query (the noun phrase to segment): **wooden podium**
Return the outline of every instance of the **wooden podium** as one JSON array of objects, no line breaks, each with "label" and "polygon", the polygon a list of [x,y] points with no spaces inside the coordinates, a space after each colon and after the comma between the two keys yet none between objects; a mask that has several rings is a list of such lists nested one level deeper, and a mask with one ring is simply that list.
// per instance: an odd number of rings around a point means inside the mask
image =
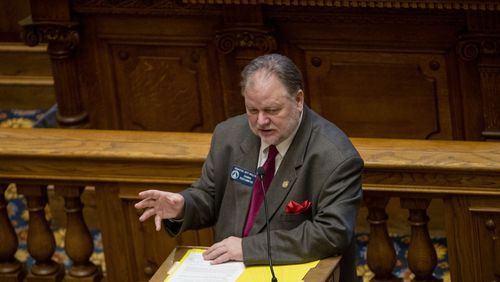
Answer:
[{"label": "wooden podium", "polygon": [[[339,282],[339,263],[341,256],[336,256],[334,257],[330,257],[320,260],[316,267],[310,269],[306,274],[304,278],[304,282],[313,282],[332,281]],[[163,282],[168,275],[168,272],[174,263],[180,261],[185,254],[189,249],[202,249],[207,247],[179,246],[174,249],[149,281],[152,282]]]}]

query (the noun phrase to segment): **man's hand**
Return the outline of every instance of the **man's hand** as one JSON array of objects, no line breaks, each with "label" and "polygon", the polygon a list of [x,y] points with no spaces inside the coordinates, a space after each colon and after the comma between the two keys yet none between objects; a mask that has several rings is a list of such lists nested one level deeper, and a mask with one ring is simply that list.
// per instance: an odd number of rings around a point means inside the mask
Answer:
[{"label": "man's hand", "polygon": [[229,261],[243,261],[242,243],[242,239],[238,237],[231,236],[213,245],[206,250],[203,254],[204,260],[210,260],[212,264],[218,264]]},{"label": "man's hand", "polygon": [[144,213],[140,216],[139,221],[145,221],[150,217],[154,215],[156,229],[158,232],[161,228],[162,219],[167,219],[180,218],[183,216],[184,204],[184,197],[177,193],[173,193],[155,190],[148,190],[139,193],[139,195],[143,200],[135,204],[135,208],[140,209],[145,209]]}]

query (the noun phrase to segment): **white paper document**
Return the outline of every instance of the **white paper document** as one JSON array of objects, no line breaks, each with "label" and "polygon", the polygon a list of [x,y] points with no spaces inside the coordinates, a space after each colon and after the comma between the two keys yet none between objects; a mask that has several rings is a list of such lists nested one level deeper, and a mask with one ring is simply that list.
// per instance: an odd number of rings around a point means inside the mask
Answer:
[{"label": "white paper document", "polygon": [[202,252],[190,252],[189,254],[175,272],[165,281],[172,282],[223,282],[236,281],[245,268],[244,264],[241,262],[228,262],[215,265],[211,265],[209,261],[205,261],[202,256]]}]

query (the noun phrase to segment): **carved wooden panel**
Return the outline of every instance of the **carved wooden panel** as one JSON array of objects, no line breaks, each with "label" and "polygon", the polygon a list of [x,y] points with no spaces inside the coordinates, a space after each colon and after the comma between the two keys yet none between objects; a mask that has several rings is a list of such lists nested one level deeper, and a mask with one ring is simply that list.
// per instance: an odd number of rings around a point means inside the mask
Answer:
[{"label": "carved wooden panel", "polygon": [[480,268],[481,279],[477,281],[498,281],[500,278],[500,209],[497,203],[492,201],[484,203],[477,203],[471,206],[469,209],[472,213],[474,226],[472,226],[472,230],[476,237],[474,241],[475,252],[478,252],[477,257],[479,258],[478,265]]},{"label": "carved wooden panel", "polygon": [[113,45],[111,51],[113,55],[117,87],[121,125],[123,129],[144,130],[191,131],[210,131],[213,127],[215,122],[207,112],[212,112],[215,107],[209,99],[211,95],[209,88],[210,75],[208,71],[207,53],[203,48],[195,47],[188,48],[184,47],[123,45]]},{"label": "carved wooden panel", "polygon": [[[448,255],[452,281],[497,281],[500,277],[500,247],[499,236],[500,210],[498,200],[493,198],[460,196],[456,196],[449,199],[445,199],[445,210],[447,235]],[[474,263],[464,263],[457,257],[470,257],[474,258]]]},{"label": "carved wooden panel", "polygon": [[447,139],[452,139],[452,133],[445,58],[435,54],[409,54],[381,52],[348,51],[314,52],[306,53],[307,71],[307,77],[309,84],[311,106],[328,119],[334,122],[351,137],[374,137],[407,138],[426,139],[430,138]]}]

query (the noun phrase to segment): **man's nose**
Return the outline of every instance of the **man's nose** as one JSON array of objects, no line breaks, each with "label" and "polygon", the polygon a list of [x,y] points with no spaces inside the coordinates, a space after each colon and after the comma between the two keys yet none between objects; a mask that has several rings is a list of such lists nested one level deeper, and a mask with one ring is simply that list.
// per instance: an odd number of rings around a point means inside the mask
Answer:
[{"label": "man's nose", "polygon": [[264,112],[259,112],[257,119],[258,124],[261,125],[265,125],[269,123],[269,119],[266,113]]}]

